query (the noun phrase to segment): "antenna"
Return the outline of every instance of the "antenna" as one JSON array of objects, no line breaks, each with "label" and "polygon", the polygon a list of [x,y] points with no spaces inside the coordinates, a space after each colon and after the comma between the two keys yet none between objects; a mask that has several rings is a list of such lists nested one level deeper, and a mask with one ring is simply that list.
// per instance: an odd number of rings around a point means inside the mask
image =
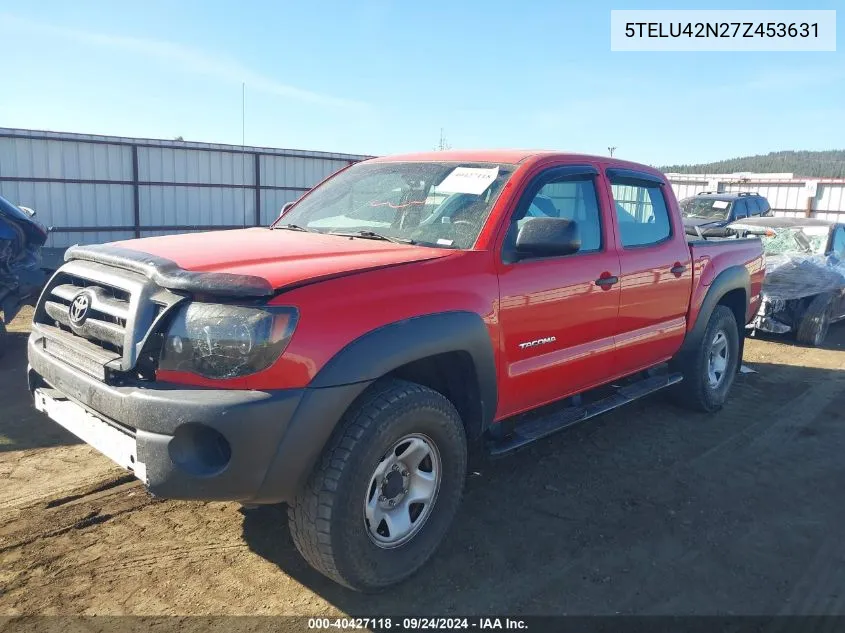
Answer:
[{"label": "antenna", "polygon": [[[246,164],[245,139],[245,82],[242,82],[242,163],[243,183],[246,184]],[[247,188],[245,185],[242,189],[243,226],[247,227],[247,208],[246,204],[247,194]],[[257,174],[253,174],[253,179],[257,178]]]},{"label": "antenna", "polygon": [[608,146],[608,150],[610,157],[613,157],[614,153],[617,148],[616,146]]}]

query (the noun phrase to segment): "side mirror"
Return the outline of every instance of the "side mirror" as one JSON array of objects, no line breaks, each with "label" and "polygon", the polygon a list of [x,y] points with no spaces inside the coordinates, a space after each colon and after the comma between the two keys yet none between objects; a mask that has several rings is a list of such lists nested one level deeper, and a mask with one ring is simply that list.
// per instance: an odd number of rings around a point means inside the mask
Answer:
[{"label": "side mirror", "polygon": [[539,257],[562,256],[575,253],[581,248],[581,241],[578,227],[575,221],[562,218],[537,218],[528,219],[519,231],[516,241],[516,255],[521,259]]}]

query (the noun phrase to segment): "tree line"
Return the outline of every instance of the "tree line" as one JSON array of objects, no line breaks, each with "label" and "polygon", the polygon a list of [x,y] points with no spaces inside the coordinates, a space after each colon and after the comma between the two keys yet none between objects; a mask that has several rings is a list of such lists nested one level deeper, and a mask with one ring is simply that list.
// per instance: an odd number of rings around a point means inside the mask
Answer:
[{"label": "tree line", "polygon": [[811,151],[790,151],[773,152],[763,155],[746,156],[708,163],[685,165],[674,165],[659,167],[661,171],[673,173],[714,174],[741,172],[772,173],[792,172],[795,177],[845,178],[845,150]]}]

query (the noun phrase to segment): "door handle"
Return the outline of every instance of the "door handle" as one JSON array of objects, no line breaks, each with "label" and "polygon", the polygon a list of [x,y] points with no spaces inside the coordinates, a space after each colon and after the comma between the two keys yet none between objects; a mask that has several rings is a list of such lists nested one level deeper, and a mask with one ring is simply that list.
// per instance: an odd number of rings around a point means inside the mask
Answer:
[{"label": "door handle", "polygon": [[677,276],[681,276],[686,270],[686,266],[679,263],[676,263],[670,270],[671,273]]},{"label": "door handle", "polygon": [[609,276],[605,277],[601,277],[595,280],[595,284],[603,288],[604,289],[608,289],[619,281],[618,277],[614,276]]}]

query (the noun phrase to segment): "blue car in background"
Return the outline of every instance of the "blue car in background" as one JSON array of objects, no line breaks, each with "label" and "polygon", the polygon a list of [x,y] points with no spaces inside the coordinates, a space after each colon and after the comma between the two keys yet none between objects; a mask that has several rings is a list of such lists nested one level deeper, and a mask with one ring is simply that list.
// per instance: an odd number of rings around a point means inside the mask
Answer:
[{"label": "blue car in background", "polygon": [[724,227],[737,220],[755,217],[769,217],[773,215],[770,205],[766,198],[754,192],[728,193],[702,192],[695,196],[686,198],[679,202],[681,212],[687,233],[695,233],[696,229],[701,232],[703,236],[722,236],[726,234]]},{"label": "blue car in background", "polygon": [[35,301],[46,279],[47,273],[41,268],[41,249],[47,238],[48,230],[34,218],[35,212],[25,207],[18,207],[0,196],[0,356],[4,352],[6,345],[6,324],[16,316],[22,306]]}]

